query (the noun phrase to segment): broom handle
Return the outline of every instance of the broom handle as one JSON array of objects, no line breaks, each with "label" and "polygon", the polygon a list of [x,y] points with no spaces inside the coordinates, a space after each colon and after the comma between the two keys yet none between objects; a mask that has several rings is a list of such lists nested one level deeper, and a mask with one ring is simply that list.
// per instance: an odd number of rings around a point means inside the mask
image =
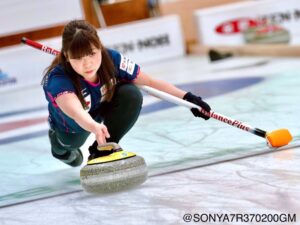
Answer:
[{"label": "broom handle", "polygon": [[[209,116],[210,117],[227,124],[240,129],[251,133],[260,137],[265,138],[267,134],[267,132],[263,130],[257,128],[251,127],[251,126],[247,124],[237,120],[223,115],[216,112],[210,111]],[[204,114],[208,115],[208,112],[207,112],[197,105],[194,104],[174,96],[164,92],[158,90],[148,86],[141,85],[140,88],[150,94],[157,97],[175,104],[189,108],[197,108]],[[21,41],[25,44],[53,55],[57,55],[61,53],[60,52],[50,47],[41,44],[32,40],[23,37]]]},{"label": "broom handle", "polygon": [[247,124],[219,113],[212,111],[211,110],[209,114],[203,109],[195,104],[182,99],[161,91],[148,86],[143,85],[139,85],[140,88],[146,92],[161,99],[171,102],[177,105],[183,106],[190,109],[193,108],[198,108],[202,113],[207,115],[212,118],[240,129],[254,134],[261,137],[265,138],[267,132],[257,128],[254,128]]}]

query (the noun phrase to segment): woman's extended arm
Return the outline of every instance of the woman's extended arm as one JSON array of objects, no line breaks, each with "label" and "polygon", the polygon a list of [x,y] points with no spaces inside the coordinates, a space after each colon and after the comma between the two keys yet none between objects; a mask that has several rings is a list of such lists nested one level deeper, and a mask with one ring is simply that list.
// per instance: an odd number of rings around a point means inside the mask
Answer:
[{"label": "woman's extended arm", "polygon": [[138,76],[134,81],[134,83],[140,85],[144,85],[152,87],[159,90],[170,94],[174,96],[178,97],[182,99],[187,92],[182,90],[167,82],[162,80],[152,78],[143,72],[141,70]]},{"label": "woman's extended arm", "polygon": [[[140,72],[138,76],[134,81],[135,84],[140,85],[145,85],[159,90],[170,94],[179,98],[184,99],[195,104],[200,106],[202,108],[207,112],[210,112],[211,108],[210,107],[207,103],[203,101],[201,97],[195,95],[190,92],[187,92],[178,88],[175,86],[165,81],[160,80],[152,78],[141,71]],[[191,110],[194,115],[194,116],[204,118],[202,119],[208,120],[210,117],[208,115],[204,114],[197,108],[192,108]]]},{"label": "woman's extended arm", "polygon": [[77,96],[73,93],[65,93],[67,94],[63,94],[56,98],[56,102],[60,109],[68,116],[74,120],[81,127],[86,130],[95,134],[96,138],[97,141],[99,145],[102,144],[106,143],[106,138],[109,138],[109,133],[105,125],[102,124],[97,122],[91,117],[89,113],[85,111],[80,102]]}]

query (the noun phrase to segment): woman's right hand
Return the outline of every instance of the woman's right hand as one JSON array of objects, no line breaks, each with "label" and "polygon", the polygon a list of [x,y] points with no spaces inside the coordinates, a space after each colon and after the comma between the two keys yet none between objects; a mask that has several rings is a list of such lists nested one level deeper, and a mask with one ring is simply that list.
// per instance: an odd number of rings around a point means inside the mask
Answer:
[{"label": "woman's right hand", "polygon": [[106,126],[102,124],[95,121],[87,111],[85,111],[81,104],[81,103],[77,96],[73,93],[64,93],[56,98],[56,102],[61,110],[68,116],[74,120],[81,127],[87,131],[95,134],[96,141],[97,141],[99,145],[105,144],[106,142],[106,138],[109,138],[110,136]]},{"label": "woman's right hand", "polygon": [[107,128],[104,124],[97,123],[94,129],[94,132],[93,132],[95,135],[96,140],[99,146],[100,145],[105,144],[106,142],[106,138],[109,138],[110,136],[110,135]]}]

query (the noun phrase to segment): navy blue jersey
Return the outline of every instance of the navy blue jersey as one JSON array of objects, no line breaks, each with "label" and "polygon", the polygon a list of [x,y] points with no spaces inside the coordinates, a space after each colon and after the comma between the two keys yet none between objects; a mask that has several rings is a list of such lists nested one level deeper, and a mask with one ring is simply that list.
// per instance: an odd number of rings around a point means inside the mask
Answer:
[{"label": "navy blue jersey", "polygon": [[[65,114],[58,106],[55,101],[57,97],[63,94],[68,93],[75,93],[75,88],[72,82],[65,73],[61,65],[57,65],[47,76],[44,83],[43,87],[47,101],[48,101],[49,119],[50,126],[56,129],[67,132],[74,133],[82,132],[84,130],[76,122]],[[117,80],[122,81],[131,82],[138,76],[140,68],[138,65],[115,50],[107,49],[108,52],[112,60],[117,72],[116,77]],[[106,90],[105,86],[100,81],[97,83],[92,83],[86,80],[82,77],[80,77],[80,81],[82,89],[82,93],[87,106],[86,110],[92,115],[94,110],[99,109],[101,99]]]}]

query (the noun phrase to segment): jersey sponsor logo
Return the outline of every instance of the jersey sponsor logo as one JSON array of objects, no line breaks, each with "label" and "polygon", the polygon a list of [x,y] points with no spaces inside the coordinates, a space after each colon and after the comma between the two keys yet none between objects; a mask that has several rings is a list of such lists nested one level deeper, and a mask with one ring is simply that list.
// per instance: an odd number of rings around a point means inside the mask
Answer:
[{"label": "jersey sponsor logo", "polygon": [[86,104],[85,111],[89,111],[91,108],[91,95],[86,91],[88,90],[84,89],[82,91],[82,95],[84,96],[84,100]]},{"label": "jersey sponsor logo", "polygon": [[85,111],[89,111],[91,108],[91,95],[87,95],[89,96],[84,97],[84,100],[86,104]]},{"label": "jersey sponsor logo", "polygon": [[128,64],[127,72],[131,75],[133,75],[134,70],[135,66],[135,63],[133,61],[129,61]]},{"label": "jersey sponsor logo", "polygon": [[126,57],[124,57],[121,53],[121,56],[120,69],[126,72],[131,75],[133,75],[134,70],[135,66],[135,63]]},{"label": "jersey sponsor logo", "polygon": [[121,70],[126,71],[128,66],[128,59],[121,54],[121,58],[120,67]]}]

